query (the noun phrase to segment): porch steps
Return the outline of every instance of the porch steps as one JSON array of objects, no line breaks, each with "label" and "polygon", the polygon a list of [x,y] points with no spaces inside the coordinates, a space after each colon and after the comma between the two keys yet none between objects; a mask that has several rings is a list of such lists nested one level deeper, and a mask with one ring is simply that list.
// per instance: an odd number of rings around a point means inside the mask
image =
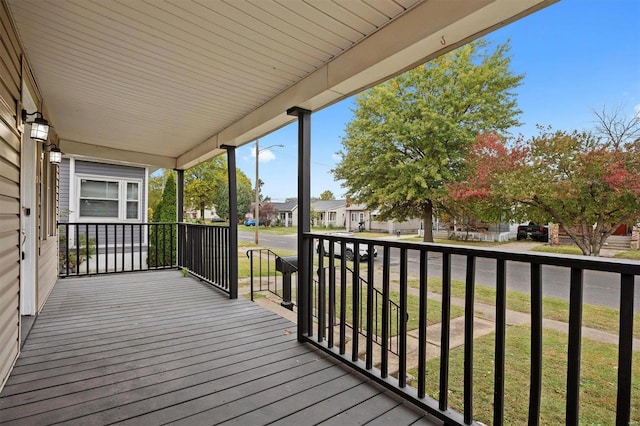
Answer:
[{"label": "porch steps", "polygon": [[625,250],[629,250],[631,246],[631,236],[627,236],[611,235],[607,240],[603,248],[614,249]]}]

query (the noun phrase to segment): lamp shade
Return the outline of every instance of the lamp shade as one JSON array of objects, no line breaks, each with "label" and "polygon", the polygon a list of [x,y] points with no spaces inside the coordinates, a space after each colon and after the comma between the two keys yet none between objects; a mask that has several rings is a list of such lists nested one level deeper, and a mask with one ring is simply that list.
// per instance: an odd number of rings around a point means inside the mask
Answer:
[{"label": "lamp shade", "polygon": [[49,153],[49,160],[51,164],[55,164],[57,165],[61,163],[62,157],[62,153],[57,147],[53,147]]},{"label": "lamp shade", "polygon": [[48,137],[49,127],[47,120],[37,117],[31,124],[31,138],[37,140],[42,141],[46,141]]}]

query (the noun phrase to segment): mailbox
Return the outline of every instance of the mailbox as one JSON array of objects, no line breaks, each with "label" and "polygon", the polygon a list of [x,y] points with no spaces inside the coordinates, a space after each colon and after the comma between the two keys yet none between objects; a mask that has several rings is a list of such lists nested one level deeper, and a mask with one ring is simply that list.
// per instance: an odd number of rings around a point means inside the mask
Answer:
[{"label": "mailbox", "polygon": [[277,256],[275,265],[276,271],[284,273],[292,273],[297,272],[297,256],[289,256],[283,257]]},{"label": "mailbox", "polygon": [[291,274],[297,272],[297,256],[292,256],[282,257],[278,256],[276,259],[275,264],[276,271],[281,272],[283,276],[283,301],[280,305],[290,310],[293,310],[293,303],[291,300]]}]

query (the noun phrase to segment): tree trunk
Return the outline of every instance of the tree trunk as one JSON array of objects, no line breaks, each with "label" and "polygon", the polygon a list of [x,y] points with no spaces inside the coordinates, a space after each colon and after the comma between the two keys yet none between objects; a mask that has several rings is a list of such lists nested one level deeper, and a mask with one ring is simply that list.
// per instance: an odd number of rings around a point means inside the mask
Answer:
[{"label": "tree trunk", "polygon": [[433,242],[433,230],[432,226],[433,214],[433,203],[429,200],[428,200],[423,212],[424,233],[423,240],[425,242]]}]

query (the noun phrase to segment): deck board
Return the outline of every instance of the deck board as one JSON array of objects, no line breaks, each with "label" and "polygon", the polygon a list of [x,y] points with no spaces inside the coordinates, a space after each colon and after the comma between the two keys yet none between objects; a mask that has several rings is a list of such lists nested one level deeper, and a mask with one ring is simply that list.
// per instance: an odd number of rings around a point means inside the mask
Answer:
[{"label": "deck board", "polygon": [[365,424],[369,422],[398,426],[419,421],[434,425],[433,419],[309,345],[297,342],[295,324],[242,298],[234,300],[193,278],[184,278],[177,270],[65,279],[58,282],[24,345],[22,353],[0,396],[0,422],[4,425],[36,425],[61,424],[102,425],[116,423],[138,425],[175,424],[194,425],[223,423],[245,425],[275,423],[286,424]]}]

